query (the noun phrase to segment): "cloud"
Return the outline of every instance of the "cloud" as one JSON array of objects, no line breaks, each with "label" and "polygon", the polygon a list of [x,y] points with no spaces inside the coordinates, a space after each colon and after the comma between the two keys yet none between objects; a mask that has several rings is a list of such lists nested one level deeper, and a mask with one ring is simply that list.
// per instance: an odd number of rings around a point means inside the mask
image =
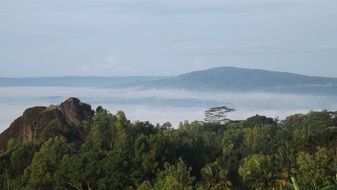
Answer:
[{"label": "cloud", "polygon": [[[176,0],[165,1],[157,0],[124,0],[46,1],[40,0],[26,1],[13,0],[0,2],[0,38],[2,42],[0,46],[0,75],[5,76],[88,75],[127,75],[131,74],[140,75],[144,71],[151,74],[166,75],[178,74],[196,69],[200,69],[224,65],[246,65],[259,69],[263,63],[276,65],[267,69],[279,70],[280,65],[288,64],[282,70],[301,72],[308,74],[336,76],[336,72],[329,67],[337,61],[336,52],[336,14],[336,0],[317,1],[311,0]],[[320,64],[319,69],[310,69],[301,65],[305,64]],[[111,48],[119,52],[103,55],[102,52]],[[324,71],[324,66],[329,68]],[[324,56],[322,52],[328,52]]]},{"label": "cloud", "polygon": [[[256,114],[265,115],[273,117],[279,116],[282,119],[290,114],[297,113],[305,113],[311,110],[318,110],[325,109],[332,110],[337,108],[337,98],[324,96],[309,96],[285,94],[259,93],[239,93],[219,92],[215,93],[207,92],[200,92],[181,90],[155,90],[119,89],[112,89],[60,87],[24,87],[20,88],[14,87],[0,87],[0,106],[4,111],[0,111],[0,132],[9,126],[10,122],[22,114],[25,109],[32,106],[41,105],[57,104],[71,96],[78,97],[84,102],[90,103],[94,109],[100,104],[114,113],[122,109],[130,120],[148,120],[154,123],[162,123],[168,121],[172,122],[176,127],[180,121],[189,120],[189,121],[198,120],[203,120],[203,115],[204,111],[215,103],[235,108],[238,111],[232,112],[227,116],[231,119],[245,119]],[[193,100],[189,104],[181,105],[177,105],[177,101]]]},{"label": "cloud", "polygon": [[83,73],[86,73],[90,71],[90,68],[86,65],[84,65],[80,67],[80,71]]},{"label": "cloud", "polygon": [[116,54],[112,52],[110,52],[104,57],[102,63],[98,64],[86,65],[81,65],[79,69],[81,74],[86,75],[91,75],[110,76],[115,75],[119,76],[128,75],[142,75],[144,72],[140,69],[133,66],[131,66],[125,63],[121,57]]}]

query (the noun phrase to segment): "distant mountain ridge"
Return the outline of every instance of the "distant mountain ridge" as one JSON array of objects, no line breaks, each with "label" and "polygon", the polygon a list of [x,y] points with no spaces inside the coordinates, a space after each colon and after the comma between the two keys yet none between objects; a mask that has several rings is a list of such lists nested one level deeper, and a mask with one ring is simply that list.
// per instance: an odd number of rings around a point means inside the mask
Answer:
[{"label": "distant mountain ridge", "polygon": [[170,88],[175,88],[192,90],[227,91],[232,91],[236,92],[249,91],[277,92],[282,93],[298,93],[321,94],[337,94],[337,78],[320,77],[316,77],[290,73],[286,72],[280,72],[252,69],[247,69],[231,67],[220,67],[183,74],[176,77],[150,82],[149,87]]},{"label": "distant mountain ridge", "polygon": [[108,88],[122,86],[129,86],[129,84],[139,83],[144,82],[169,78],[162,76],[115,76],[111,77],[89,76],[65,76],[63,77],[35,77],[13,78],[4,78],[0,77],[0,87],[89,87]]},{"label": "distant mountain ridge", "polygon": [[152,88],[159,89],[182,89],[200,91],[219,91],[242,92],[261,92],[284,93],[332,95],[337,95],[337,78],[309,76],[285,72],[269,71],[265,70],[230,67],[218,67],[205,70],[191,72],[172,77],[160,77],[146,76],[138,77],[134,76],[118,77],[53,77],[31,78],[0,78],[0,87],[21,86],[32,86],[43,87],[47,86],[68,87],[85,87],[108,88],[123,88],[136,87],[144,89],[148,89]]}]

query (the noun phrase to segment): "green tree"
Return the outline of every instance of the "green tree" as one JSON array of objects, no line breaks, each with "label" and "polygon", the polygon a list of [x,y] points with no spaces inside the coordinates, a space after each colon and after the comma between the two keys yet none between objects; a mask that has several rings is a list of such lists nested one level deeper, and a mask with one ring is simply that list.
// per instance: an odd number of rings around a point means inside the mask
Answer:
[{"label": "green tree", "polygon": [[114,116],[106,110],[101,107],[98,107],[96,112],[92,119],[93,120],[92,127],[92,138],[95,146],[105,149],[112,149],[114,145],[116,138],[116,128],[114,124],[116,119],[116,117]]},{"label": "green tree", "polygon": [[89,144],[84,143],[78,153],[73,155],[67,155],[63,158],[62,162],[59,166],[57,171],[55,172],[55,176],[57,184],[57,189],[67,189],[71,188],[87,190],[90,189],[98,189],[97,184],[100,178],[104,177],[103,172],[102,173],[103,167],[102,160],[106,157],[105,153],[96,147],[93,147]]},{"label": "green tree", "polygon": [[165,169],[159,173],[158,178],[157,176],[157,181],[154,185],[155,189],[168,190],[189,190],[193,188],[192,184],[193,186],[194,177],[191,176],[191,172],[192,168],[186,166],[183,160],[179,159],[178,163],[175,165],[169,165],[167,162],[165,165]]},{"label": "green tree", "polygon": [[207,164],[206,166],[202,168],[201,172],[203,181],[203,185],[204,189],[209,190],[222,190],[231,189],[232,187],[232,185],[228,178],[228,171],[224,169],[220,166],[218,162],[214,162],[214,163]]},{"label": "green tree", "polygon": [[141,185],[137,187],[137,190],[152,190],[153,189],[152,185],[150,181],[146,180],[147,181],[144,181]]},{"label": "green tree", "polygon": [[8,150],[12,150],[18,147],[19,145],[18,140],[14,138],[10,138],[7,142],[6,149]]},{"label": "green tree", "polygon": [[115,140],[116,138],[115,147],[118,149],[126,151],[126,150],[130,150],[132,149],[133,137],[131,134],[131,130],[130,126],[131,126],[129,119],[128,121],[123,111],[118,111],[116,115],[116,119],[114,124],[116,127],[116,131]]},{"label": "green tree", "polygon": [[275,134],[276,134],[276,127],[273,125],[263,125],[261,126],[256,126],[252,128],[247,129],[244,136],[244,143],[249,150],[253,153],[260,153],[265,154],[271,151],[270,147],[272,146]]},{"label": "green tree", "polygon": [[63,137],[56,137],[50,139],[43,144],[39,151],[35,153],[31,164],[28,169],[29,179],[28,183],[30,188],[38,190],[50,189],[54,189],[55,187],[54,173],[58,168],[61,162],[63,157],[71,152],[70,146],[67,143],[66,139]]},{"label": "green tree", "polygon": [[239,169],[239,173],[242,178],[243,182],[247,183],[250,187],[257,189],[266,189],[274,187],[275,179],[275,175],[273,170],[275,169],[273,165],[272,160],[270,156],[266,155],[253,154],[244,159],[244,162],[240,165]]},{"label": "green tree", "polygon": [[64,124],[59,120],[61,119],[54,119],[42,130],[41,135],[42,138],[47,139],[57,136],[61,135],[66,137],[71,138],[73,137],[71,133],[70,127]]},{"label": "green tree", "polygon": [[299,182],[300,186],[304,187],[307,189],[318,189],[330,185],[335,184],[335,180],[336,174],[335,170],[332,166],[333,166],[332,159],[329,154],[328,150],[325,148],[318,148],[317,152],[312,155],[304,152],[300,152],[297,158],[298,170],[299,178]]}]

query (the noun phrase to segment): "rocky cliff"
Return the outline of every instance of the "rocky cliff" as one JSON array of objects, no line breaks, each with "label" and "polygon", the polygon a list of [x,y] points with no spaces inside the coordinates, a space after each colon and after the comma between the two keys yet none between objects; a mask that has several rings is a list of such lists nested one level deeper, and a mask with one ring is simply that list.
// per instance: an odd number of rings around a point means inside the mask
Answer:
[{"label": "rocky cliff", "polygon": [[90,119],[94,113],[90,105],[83,103],[77,98],[69,98],[58,106],[42,107],[33,107],[28,109],[24,111],[23,115],[16,119],[10,126],[10,127],[0,134],[0,150],[4,150],[9,140],[12,139],[20,145],[28,141],[33,141],[44,136],[49,137],[55,136],[60,134],[66,136],[74,138],[83,138],[83,127],[81,121]]}]

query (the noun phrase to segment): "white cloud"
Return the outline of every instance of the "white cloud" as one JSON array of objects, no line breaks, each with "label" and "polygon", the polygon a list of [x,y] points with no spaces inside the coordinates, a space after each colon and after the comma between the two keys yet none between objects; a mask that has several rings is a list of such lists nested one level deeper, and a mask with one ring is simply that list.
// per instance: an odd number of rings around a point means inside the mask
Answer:
[{"label": "white cloud", "polygon": [[101,63],[94,64],[88,65],[82,65],[79,69],[82,75],[98,75],[102,76],[123,75],[142,75],[143,71],[140,69],[133,66],[131,66],[124,62],[122,58],[115,53],[113,52],[109,52],[103,59]]},{"label": "white cloud", "polygon": [[[126,89],[107,89],[85,88],[61,87],[23,87],[19,88],[15,87],[0,87],[0,106],[4,111],[0,111],[0,132],[10,125],[8,124],[23,113],[24,109],[32,106],[41,105],[57,104],[69,97],[78,97],[84,102],[90,103],[95,110],[96,106],[102,105],[113,113],[122,109],[130,120],[148,120],[154,123],[162,123],[168,121],[172,122],[176,127],[180,121],[189,120],[203,120],[203,113],[210,105],[204,105],[200,102],[207,100],[220,102],[224,105],[235,108],[237,110],[227,115],[231,119],[245,119],[256,114],[264,115],[274,117],[278,116],[282,119],[287,116],[294,113],[305,113],[311,110],[320,110],[325,109],[332,110],[337,108],[337,98],[333,97],[293,95],[289,94],[255,93],[237,93],[219,92],[215,93],[207,92],[195,92],[183,90],[148,90]],[[183,100],[192,99],[199,100],[192,105],[184,106],[171,105],[171,99],[179,99]],[[159,100],[164,100],[159,105],[151,100]],[[149,100],[144,102],[142,99]]]},{"label": "white cloud", "polygon": [[89,71],[89,67],[86,65],[84,65],[80,67],[80,71],[85,73]]}]

